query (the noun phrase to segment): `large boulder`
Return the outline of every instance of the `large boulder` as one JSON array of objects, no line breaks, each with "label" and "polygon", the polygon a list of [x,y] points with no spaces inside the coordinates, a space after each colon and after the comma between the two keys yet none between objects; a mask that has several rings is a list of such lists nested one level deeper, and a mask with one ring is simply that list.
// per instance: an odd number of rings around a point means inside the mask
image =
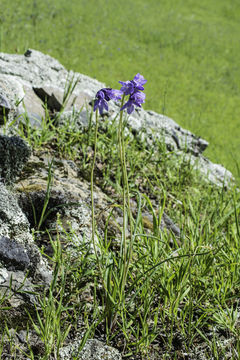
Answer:
[{"label": "large boulder", "polygon": [[[0,113],[5,115],[5,123],[17,125],[20,120],[24,121],[29,120],[32,126],[39,127],[47,109],[50,117],[54,116],[60,121],[59,125],[65,121],[66,117],[81,126],[88,127],[88,118],[89,104],[93,104],[93,100],[97,91],[106,86],[103,83],[84,75],[67,70],[55,59],[38,51],[30,49],[23,55],[0,53],[0,92],[3,98],[0,102]],[[220,165],[211,163],[202,154],[208,145],[207,141],[182,128],[173,120],[156,112],[139,109],[128,118],[127,126],[130,134],[144,138],[149,147],[159,140],[166,142],[167,149],[187,154],[192,165],[199,171],[203,178],[217,185],[227,185],[233,181],[232,174]],[[103,114],[104,118],[115,119],[119,109],[119,104],[113,103],[109,107],[109,111]],[[4,123],[0,117],[0,125]],[[12,127],[9,131],[13,131]]]},{"label": "large boulder", "polygon": [[[0,109],[2,113],[5,107],[5,115],[8,122],[12,122],[18,116],[18,120],[28,118],[33,126],[41,126],[41,120],[45,115],[45,105],[51,114],[59,111],[64,107],[67,111],[73,107],[79,109],[93,98],[99,87],[99,82],[86,76],[72,72],[68,72],[58,61],[49,56],[34,50],[28,50],[24,55],[6,54],[0,52],[0,92],[4,98],[0,103]],[[0,125],[4,121],[0,119]]]}]

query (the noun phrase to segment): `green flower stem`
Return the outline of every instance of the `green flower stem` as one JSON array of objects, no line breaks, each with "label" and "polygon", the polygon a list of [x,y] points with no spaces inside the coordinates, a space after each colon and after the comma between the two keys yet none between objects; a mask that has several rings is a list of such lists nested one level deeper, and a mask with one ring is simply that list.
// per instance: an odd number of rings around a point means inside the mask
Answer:
[{"label": "green flower stem", "polygon": [[[123,139],[122,128],[123,128],[122,119],[123,114],[124,113],[120,112],[119,126],[118,133],[119,149],[120,159],[122,174],[122,178],[123,198],[123,228],[122,237],[121,250],[123,261],[123,267],[126,261],[126,210],[126,195],[125,190],[124,171],[123,152],[123,148],[122,137]],[[123,95],[121,104],[121,108],[123,106],[125,95]],[[123,275],[122,280],[124,277]]]},{"label": "green flower stem", "polygon": [[[123,115],[123,111],[120,112],[119,127],[119,146],[120,158],[122,173],[122,177],[123,185],[122,183],[123,191],[123,230],[122,239],[123,237],[122,243],[123,265],[123,272],[121,286],[121,297],[125,287],[127,275],[128,270],[132,251],[132,219],[130,203],[130,196],[128,180],[126,164],[125,146],[124,139]],[[129,247],[127,252],[126,232],[126,228],[128,224],[129,221],[130,233],[130,240]],[[121,107],[123,106],[124,102],[125,95],[123,95],[122,100]],[[125,212],[127,208],[127,213]]]},{"label": "green flower stem", "polygon": [[95,240],[95,210],[94,203],[93,188],[94,184],[93,182],[94,174],[94,170],[96,159],[97,148],[97,144],[98,124],[98,108],[96,111],[96,120],[94,138],[94,152],[92,164],[91,173],[91,202],[92,222],[92,242],[96,258],[98,262],[99,269],[101,270],[101,268],[99,260],[97,254],[97,250]]}]

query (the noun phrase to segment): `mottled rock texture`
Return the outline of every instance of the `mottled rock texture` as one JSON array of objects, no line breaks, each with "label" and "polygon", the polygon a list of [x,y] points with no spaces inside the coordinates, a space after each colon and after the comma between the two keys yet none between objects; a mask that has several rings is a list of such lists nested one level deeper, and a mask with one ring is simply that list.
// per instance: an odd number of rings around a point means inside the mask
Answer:
[{"label": "mottled rock texture", "polygon": [[[122,358],[121,354],[115,349],[106,345],[98,340],[93,339],[87,341],[84,347],[78,354],[77,359],[80,360],[121,360]],[[63,360],[71,360],[75,359],[74,355],[78,352],[78,348],[80,344],[81,341],[79,340],[67,346],[63,347],[60,351],[60,359]]]},{"label": "mottled rock texture", "polygon": [[14,181],[20,172],[27,161],[31,153],[30,147],[29,147],[24,140],[17,136],[13,136],[9,137],[9,136],[0,135],[0,177],[5,184],[8,184]]},{"label": "mottled rock texture", "polygon": [[[6,292],[6,294],[11,294],[9,301],[12,306],[18,306],[27,301],[34,302],[33,297],[26,293],[33,290],[34,283],[40,286],[48,286],[51,280],[51,271],[48,267],[46,261],[43,259],[39,249],[35,243],[30,230],[30,225],[27,218],[19,206],[15,194],[10,192],[4,185],[0,183],[0,281],[1,285],[0,290],[0,296]],[[25,291],[18,292],[19,287]],[[26,279],[27,275],[29,275],[29,279]]]}]

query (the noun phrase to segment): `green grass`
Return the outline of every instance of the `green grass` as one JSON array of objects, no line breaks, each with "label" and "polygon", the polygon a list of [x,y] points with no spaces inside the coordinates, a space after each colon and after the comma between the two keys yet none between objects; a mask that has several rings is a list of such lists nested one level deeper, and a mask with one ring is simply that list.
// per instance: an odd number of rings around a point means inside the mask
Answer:
[{"label": "green grass", "polygon": [[235,0],[226,1],[206,0],[199,2],[191,0],[166,1],[152,0],[147,1],[139,0],[98,0],[74,0],[70,2],[65,0],[27,0],[23,2],[19,0],[10,1],[2,0],[0,20],[0,51],[23,53],[29,46],[54,56],[68,68],[89,75],[114,87],[118,87],[117,81],[130,79],[139,71],[148,81],[146,88],[147,99],[145,107],[170,116],[182,126],[210,141],[210,146],[206,153],[212,161],[221,163],[239,177],[240,144],[238,138],[240,130],[239,83],[240,74],[239,65],[240,56],[239,33],[240,3]]},{"label": "green grass", "polygon": [[[87,339],[101,334],[108,345],[116,346],[126,359],[182,359],[185,352],[193,358],[216,359],[237,359],[240,353],[239,312],[240,270],[240,231],[239,227],[240,207],[240,196],[238,191],[216,187],[203,181],[184,158],[166,149],[160,141],[154,149],[148,149],[145,143],[128,135],[125,140],[129,186],[132,199],[136,199],[136,209],[133,213],[134,235],[131,260],[123,293],[121,285],[121,277],[124,266],[120,240],[123,229],[115,224],[116,211],[111,213],[101,235],[97,232],[98,248],[97,255],[92,251],[90,242],[79,244],[76,258],[72,258],[59,246],[62,240],[71,242],[74,234],[63,229],[59,216],[58,236],[54,241],[51,236],[51,229],[47,229],[53,249],[53,256],[47,259],[54,270],[54,276],[49,292],[39,292],[40,306],[30,313],[28,324],[22,324],[30,331],[35,330],[41,344],[41,354],[29,345],[25,351],[31,359],[49,360],[50,354],[58,360],[59,350],[65,339],[79,332],[84,334],[80,349]],[[94,126],[82,131],[67,123],[56,127],[48,117],[42,121],[42,129],[31,128],[28,122],[19,127],[19,132],[36,150],[49,149],[49,154],[55,158],[61,157],[74,160],[79,165],[79,175],[90,180],[94,141]],[[114,205],[122,209],[122,179],[117,142],[118,129],[115,123],[100,122],[96,159],[95,180],[102,189],[116,199]],[[4,321],[5,346],[3,338],[0,342],[0,354],[6,352],[6,342],[10,353],[19,359],[19,351],[9,330],[8,318],[3,315],[8,309],[7,297],[0,300],[1,317]],[[161,230],[160,222],[164,210],[181,229],[181,235],[178,239],[173,233]],[[54,164],[50,163],[46,204],[51,194],[51,181],[54,177]],[[44,230],[36,219],[35,235],[38,239]],[[45,203],[40,220],[50,211]],[[150,215],[146,222],[146,212]]]}]

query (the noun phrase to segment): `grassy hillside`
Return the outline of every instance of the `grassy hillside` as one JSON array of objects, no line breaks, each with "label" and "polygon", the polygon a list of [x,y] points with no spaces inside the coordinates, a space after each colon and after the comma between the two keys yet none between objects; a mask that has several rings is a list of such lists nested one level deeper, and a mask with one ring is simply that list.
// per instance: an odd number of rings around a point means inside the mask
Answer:
[{"label": "grassy hillside", "polygon": [[[99,122],[98,142],[95,142],[95,126],[89,126],[84,132],[68,120],[56,126],[48,116],[40,129],[32,128],[27,119],[23,118],[19,125],[19,134],[33,146],[35,156],[25,168],[17,185],[18,191],[26,193],[32,208],[32,232],[36,244],[40,247],[54,274],[49,290],[33,288],[40,305],[24,316],[24,321],[14,323],[8,311],[10,296],[0,296],[0,358],[24,360],[60,360],[59,351],[63,345],[84,334],[79,347],[79,352],[88,338],[97,338],[118,349],[126,360],[181,360],[185,359],[220,360],[239,360],[240,348],[239,306],[240,280],[240,193],[231,189],[219,188],[205,182],[192,168],[183,153],[169,152],[161,141],[150,150],[144,140],[127,135],[122,139],[117,123]],[[71,226],[60,210],[79,203],[68,202],[57,205],[53,202],[56,182],[59,199],[64,199],[64,192],[58,189],[60,184],[64,187],[71,182],[81,189],[83,178],[89,180],[92,174],[94,182],[108,195],[106,204],[101,196],[95,207],[95,236],[90,240],[88,234],[76,242],[78,227]],[[67,171],[63,171],[65,158],[71,160],[71,169],[77,168],[77,176],[66,178]],[[13,335],[23,329],[26,335],[25,343],[18,345]],[[166,214],[170,217],[179,230],[161,226]],[[34,201],[34,194],[39,193],[40,188],[45,195],[44,202]],[[126,163],[122,162],[123,147],[126,151]],[[79,226],[84,232],[85,222],[81,220]],[[96,149],[96,161],[93,169],[94,149]],[[131,195],[131,206],[128,200],[128,189]],[[79,221],[74,210],[74,223]],[[79,205],[84,201],[80,194]],[[55,216],[57,223],[50,222]],[[126,165],[127,177],[123,174]],[[19,287],[21,293],[25,292]]]},{"label": "grassy hillside", "polygon": [[213,161],[221,163],[233,172],[235,176],[240,176],[238,164],[240,159],[240,143],[238,137],[240,131],[239,82],[240,72],[239,67],[240,53],[239,32],[240,2],[235,0],[205,0],[198,2],[191,0],[150,0],[146,1],[140,0],[74,0],[70,2],[66,0],[12,0],[1,0],[0,29],[0,50],[6,52],[22,52],[31,47],[50,54],[58,59],[67,67],[96,78],[114,87],[117,80],[126,80],[141,71],[148,80],[146,88],[147,100],[144,108],[150,108],[170,116],[182,126],[205,138],[211,143],[206,153]]}]

